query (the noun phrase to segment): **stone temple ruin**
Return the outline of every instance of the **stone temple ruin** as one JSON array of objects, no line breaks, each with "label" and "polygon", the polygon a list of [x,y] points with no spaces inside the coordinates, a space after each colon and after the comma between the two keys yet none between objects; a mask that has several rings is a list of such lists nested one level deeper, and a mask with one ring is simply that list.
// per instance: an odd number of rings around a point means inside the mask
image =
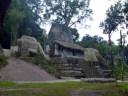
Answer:
[{"label": "stone temple ruin", "polygon": [[23,36],[19,39],[13,42],[12,46],[11,44],[11,49],[2,49],[0,45],[0,53],[4,54],[6,56],[16,56],[14,57],[21,56],[30,56],[32,52],[33,53],[39,53],[37,52],[44,54],[45,58],[62,73],[63,76],[82,77],[90,77],[90,66],[88,63],[88,61],[92,61],[94,66],[92,66],[93,70],[93,77],[105,77],[109,75],[107,74],[111,71],[107,65],[105,65],[105,61],[104,60],[97,50],[92,48],[84,48],[80,46],[73,43],[73,38],[70,30],[64,26],[62,25],[57,24],[53,24],[48,35],[48,39],[46,45],[46,51],[44,52],[40,44],[35,38],[28,36]]},{"label": "stone temple ruin", "polygon": [[[92,60],[94,65],[96,65],[93,68],[93,76],[96,77],[104,77],[106,75],[100,65],[98,60],[97,55],[99,55],[99,53],[96,49],[90,48],[86,48],[86,49],[78,45],[74,44],[73,43],[73,39],[70,30],[64,26],[63,25],[53,24],[48,35],[48,38],[46,46],[46,54],[47,54],[51,57],[50,61],[57,69],[61,71],[61,73],[65,76],[82,77],[89,77],[90,72],[90,68],[87,62],[89,61],[87,60]],[[105,66],[106,70],[109,70],[109,68]]]},{"label": "stone temple ruin", "polygon": [[43,50],[39,42],[36,42],[38,41],[34,38],[29,36],[22,36],[20,39],[14,40],[12,44],[10,49],[3,49],[3,52],[5,56],[12,56],[16,57],[25,56],[29,56],[33,54],[40,53],[44,54],[45,58],[49,60],[49,56],[46,55]]}]

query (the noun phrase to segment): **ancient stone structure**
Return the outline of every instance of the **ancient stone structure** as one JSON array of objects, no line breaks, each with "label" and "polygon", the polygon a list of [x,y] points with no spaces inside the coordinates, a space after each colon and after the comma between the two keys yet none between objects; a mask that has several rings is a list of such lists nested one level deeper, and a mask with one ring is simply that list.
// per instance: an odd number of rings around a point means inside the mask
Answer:
[{"label": "ancient stone structure", "polygon": [[28,56],[29,54],[29,52],[37,53],[39,49],[39,44],[36,40],[35,38],[27,36],[23,36],[19,39],[18,40],[18,55],[21,56]]},{"label": "ancient stone structure", "polygon": [[83,78],[82,77],[81,82],[88,83],[112,83],[117,81],[113,78]]},{"label": "ancient stone structure", "polygon": [[18,46],[17,44],[18,48],[17,52],[19,56],[29,56],[31,52],[32,53],[42,53],[45,57],[45,58],[49,60],[49,57],[45,54],[44,53],[44,52],[39,42],[37,42],[37,41],[34,37],[26,36],[22,36],[21,38],[17,40]]},{"label": "ancient stone structure", "polygon": [[73,40],[71,32],[68,28],[62,25],[57,24],[53,24],[50,30],[48,37],[48,39],[46,47],[46,53],[51,57],[52,57],[50,61],[54,66],[56,66],[57,69],[60,70],[63,75],[68,76],[80,77],[84,77],[84,75],[82,71],[82,68],[80,66],[81,63],[84,63],[84,48],[78,45],[74,44],[73,45]]},{"label": "ancient stone structure", "polygon": [[94,65],[93,70],[93,76],[96,77],[104,77],[104,72],[102,68],[100,67],[99,58],[97,58],[97,53],[99,56],[99,54],[98,50],[91,48],[86,48],[86,49],[78,45],[74,44],[73,43],[73,39],[71,33],[71,31],[69,29],[62,25],[57,24],[53,24],[50,30],[48,37],[47,45],[46,46],[46,53],[51,57],[50,61],[57,69],[61,71],[62,74],[66,76],[81,77],[89,77],[89,74],[90,68],[87,61],[90,60],[92,60]]},{"label": "ancient stone structure", "polygon": [[48,61],[50,59],[48,55],[44,54],[44,52],[39,42],[37,42],[37,41],[34,37],[26,36],[22,36],[20,39],[16,40],[15,39],[11,45],[11,49],[3,49],[5,57],[6,56],[30,56],[31,53],[36,53],[34,54],[41,53],[42,53]]},{"label": "ancient stone structure", "polygon": [[55,65],[57,69],[61,71],[63,75],[70,76],[79,77],[83,77],[85,76],[82,71],[81,65],[79,64],[84,64],[84,48],[75,44],[66,42],[59,41],[55,40],[54,43],[55,48],[54,51],[54,58],[51,59],[51,63]]},{"label": "ancient stone structure", "polygon": [[11,54],[12,54],[10,49],[3,49],[4,53],[4,56],[9,56],[10,58]]},{"label": "ancient stone structure", "polygon": [[[82,66],[83,71],[86,76],[89,77],[91,76],[89,76],[91,72],[90,71],[90,70],[92,66],[92,71],[94,71],[92,73],[93,77],[108,77],[111,72],[110,68],[107,66],[107,64],[99,53],[100,52],[96,49],[92,48],[85,48],[84,54],[85,56],[85,64],[83,65]],[[88,65],[89,60],[91,63],[92,61],[92,65],[90,66],[91,65]]]},{"label": "ancient stone structure", "polygon": [[71,32],[69,29],[70,28],[65,27],[65,26],[54,23],[53,25],[52,23],[52,26],[48,35],[48,38],[46,46],[46,51],[48,54],[52,56],[54,53],[54,48],[53,44],[55,40],[66,42],[71,43],[73,43],[73,40]]},{"label": "ancient stone structure", "polygon": [[97,56],[95,55],[99,54],[98,50],[97,50],[93,48],[85,48],[84,51],[85,59],[86,61],[91,60],[94,62],[98,62]]}]

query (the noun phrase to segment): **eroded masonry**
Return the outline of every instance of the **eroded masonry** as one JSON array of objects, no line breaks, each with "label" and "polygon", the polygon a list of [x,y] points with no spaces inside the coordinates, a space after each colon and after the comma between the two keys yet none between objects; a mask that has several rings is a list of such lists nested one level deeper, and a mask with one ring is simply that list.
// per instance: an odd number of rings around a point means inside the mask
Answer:
[{"label": "eroded masonry", "polygon": [[[108,66],[107,65],[100,62],[101,60],[105,63],[104,59],[102,58],[97,50],[92,48],[84,48],[80,46],[73,43],[73,38],[70,30],[66,27],[62,25],[57,24],[53,24],[48,35],[48,38],[46,46],[46,55],[47,53],[50,57],[51,58],[50,61],[57,69],[61,71],[61,73],[65,76],[82,77],[90,77],[91,72],[94,78],[95,77],[104,77],[108,76],[108,75],[110,71]],[[89,65],[89,61],[93,62]]]}]

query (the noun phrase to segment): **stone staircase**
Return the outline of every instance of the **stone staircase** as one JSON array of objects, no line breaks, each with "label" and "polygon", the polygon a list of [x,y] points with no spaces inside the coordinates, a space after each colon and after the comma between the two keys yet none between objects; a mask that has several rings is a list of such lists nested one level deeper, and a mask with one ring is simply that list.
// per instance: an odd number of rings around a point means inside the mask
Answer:
[{"label": "stone staircase", "polygon": [[52,64],[61,72],[63,76],[78,77],[85,77],[84,72],[83,74],[82,68],[79,63],[80,63],[79,60],[79,59],[74,58],[76,59],[72,58],[67,58],[67,60],[64,60],[60,58],[55,58],[51,60]]},{"label": "stone staircase", "polygon": [[[49,61],[51,61],[51,65],[52,63],[56,68],[57,69],[61,72],[63,76],[78,77],[86,77],[86,78],[90,77],[90,69],[88,65],[83,59],[77,58],[68,58],[64,59],[60,58],[56,57],[58,58],[53,58]],[[106,72],[106,74],[104,71],[100,66],[97,62],[93,68],[93,77],[101,78],[106,77],[107,77],[109,73]]]},{"label": "stone staircase", "polygon": [[[106,77],[107,77],[109,73],[107,71],[106,74],[102,68],[101,68],[99,64],[95,64],[95,66],[93,66],[93,77],[101,78]],[[90,68],[86,62],[84,63],[86,64],[82,65],[82,67],[83,71],[86,77],[89,78],[90,76]]]}]

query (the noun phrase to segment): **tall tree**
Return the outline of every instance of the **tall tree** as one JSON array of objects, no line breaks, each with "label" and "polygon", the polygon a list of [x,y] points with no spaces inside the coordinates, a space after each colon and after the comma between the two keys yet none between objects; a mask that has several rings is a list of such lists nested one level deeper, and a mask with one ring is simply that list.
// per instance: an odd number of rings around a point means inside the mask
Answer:
[{"label": "tall tree", "polygon": [[123,11],[125,18],[125,23],[127,28],[128,26],[128,2],[126,1],[124,5],[122,6],[124,6]]},{"label": "tall tree", "polygon": [[46,8],[45,9],[44,19],[49,20],[51,17],[51,21],[54,22],[61,24],[62,24],[68,27],[70,26],[70,27],[75,24],[77,23],[81,23],[83,21],[85,25],[85,19],[87,18],[91,18],[91,15],[89,15],[93,12],[91,11],[93,10],[89,9],[90,0],[44,0],[44,3],[43,3]]},{"label": "tall tree", "polygon": [[[11,29],[14,33],[15,30],[16,33],[15,29],[14,31],[12,29],[16,28],[17,30],[17,37],[19,38],[23,35],[28,35],[36,38],[37,39],[41,39],[40,41],[43,42],[42,36],[44,33],[43,34],[43,29],[40,28],[40,24],[41,20],[40,18],[41,18],[38,13],[40,13],[42,9],[40,8],[40,4],[41,0],[13,0],[12,4],[11,5],[9,11],[8,9],[8,14],[6,15],[4,24],[3,28],[3,32],[0,33],[0,42],[2,45],[2,47],[6,48],[10,48],[11,33]],[[19,18],[18,20],[17,22],[16,17],[17,18]],[[23,17],[25,18],[20,18],[18,17]],[[13,25],[14,28],[12,28],[12,25]],[[17,25],[16,23],[17,23],[19,24]],[[17,28],[15,27],[18,26]],[[11,23],[15,23],[13,24]],[[16,26],[14,26],[15,24]],[[17,3],[18,2],[20,3]],[[17,12],[14,12],[15,11]],[[25,14],[25,17],[24,16]]]},{"label": "tall tree", "polygon": [[114,66],[113,55],[112,46],[111,37],[113,32],[117,29],[118,25],[123,22],[123,18],[124,18],[122,15],[122,7],[120,2],[117,2],[117,4],[113,5],[107,10],[107,15],[106,13],[107,17],[104,22],[101,23],[100,27],[103,28],[103,32],[104,34],[108,34],[109,42],[110,51],[111,57],[111,65],[113,70]]},{"label": "tall tree", "polygon": [[120,44],[121,56],[121,62],[122,66],[121,75],[121,79],[124,80],[124,61],[125,63],[124,56],[124,48],[126,41],[125,39],[126,37],[125,33],[124,35],[122,35],[122,31],[120,31]]},{"label": "tall tree", "polygon": [[[11,24],[11,28],[12,36],[10,37],[14,37],[16,40],[17,36],[17,32],[20,24],[23,20],[25,17],[25,15],[23,11],[21,10],[23,9],[21,4],[20,0],[15,0],[17,1],[13,1],[11,6],[12,8],[12,9],[9,13],[9,19]],[[11,40],[12,42],[12,39]]]}]

